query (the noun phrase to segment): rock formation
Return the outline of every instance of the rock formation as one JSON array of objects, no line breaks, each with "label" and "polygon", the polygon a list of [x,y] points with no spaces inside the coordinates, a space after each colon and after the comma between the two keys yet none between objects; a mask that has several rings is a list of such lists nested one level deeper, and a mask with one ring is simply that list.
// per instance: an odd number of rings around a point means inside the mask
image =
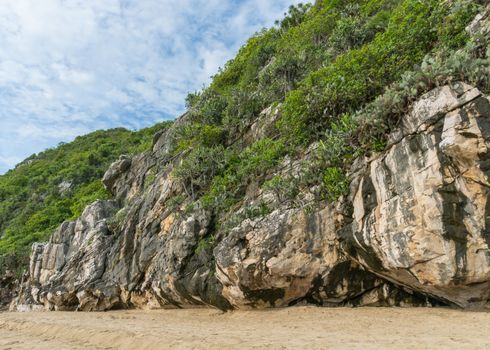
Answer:
[{"label": "rock formation", "polygon": [[28,279],[21,287],[20,295],[12,305],[12,309],[23,310],[40,307],[52,310],[105,310],[117,308],[145,308],[211,306],[222,309],[289,306],[298,303],[314,303],[320,305],[431,305],[442,304],[463,307],[485,307],[490,299],[489,181],[490,103],[478,90],[462,83],[436,88],[419,99],[405,118],[400,129],[392,133],[387,150],[370,158],[357,160],[350,172],[351,184],[350,195],[341,202],[323,205],[311,212],[276,202],[265,192],[251,190],[236,212],[241,212],[261,201],[267,201],[275,210],[258,218],[242,220],[231,227],[216,227],[216,218],[199,205],[188,207],[173,202],[184,189],[171,173],[179,159],[168,155],[173,129],[156,136],[152,150],[134,158],[123,157],[112,165],[104,177],[104,183],[114,196],[114,201],[99,201],[89,206],[77,221],[64,223],[52,236],[48,243],[33,245]]},{"label": "rock formation", "polygon": [[352,223],[343,230],[343,247],[350,257],[381,277],[394,283],[462,307],[485,305],[490,299],[490,220],[489,184],[490,102],[477,90],[462,83],[436,89],[420,99],[403,121],[402,129],[394,137],[386,152],[360,166],[352,182],[351,197],[353,208]]},{"label": "rock formation", "polygon": [[16,297],[18,286],[18,281],[12,271],[7,271],[3,275],[0,280],[0,311],[5,310],[9,308],[9,304],[12,299]]},{"label": "rock formation", "polygon": [[[199,203],[182,200],[186,190],[173,173],[183,156],[172,154],[172,147],[178,128],[189,121],[186,113],[170,128],[155,135],[151,151],[132,157],[122,156],[108,169],[102,181],[114,200],[98,201],[88,206],[77,222],[64,222],[46,243],[33,244],[29,272],[24,277],[17,298],[11,303],[11,309],[20,311],[37,309],[97,311],[121,308],[150,308],[211,306],[225,310],[234,309],[280,307],[303,303],[327,306],[392,305],[404,306],[425,305],[447,305],[465,308],[490,307],[490,100],[477,89],[464,83],[454,83],[433,90],[421,97],[401,120],[400,128],[391,132],[386,150],[368,158],[355,160],[349,173],[350,193],[335,203],[322,203],[310,206],[315,200],[310,194],[301,193],[303,205],[295,207],[250,183],[244,199],[234,209],[225,225]],[[246,144],[272,135],[281,110],[276,106],[265,110],[242,137]],[[466,29],[473,35],[490,35],[488,6]],[[11,274],[0,282],[2,301],[11,299],[15,278]],[[301,159],[285,159],[279,173],[297,175]],[[247,215],[263,203],[270,209],[258,215]]]}]

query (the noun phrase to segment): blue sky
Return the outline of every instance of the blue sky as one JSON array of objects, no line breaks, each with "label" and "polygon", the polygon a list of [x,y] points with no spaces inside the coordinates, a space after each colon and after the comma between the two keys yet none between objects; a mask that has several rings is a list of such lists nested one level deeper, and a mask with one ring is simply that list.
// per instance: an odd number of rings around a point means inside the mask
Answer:
[{"label": "blue sky", "polygon": [[123,126],[132,129],[142,128],[162,120],[174,118],[184,111],[184,99],[189,91],[194,91],[209,83],[210,77],[231,58],[250,35],[264,27],[270,27],[291,4],[301,2],[296,0],[51,0],[1,0],[0,7],[0,175],[28,156],[94,130]]}]

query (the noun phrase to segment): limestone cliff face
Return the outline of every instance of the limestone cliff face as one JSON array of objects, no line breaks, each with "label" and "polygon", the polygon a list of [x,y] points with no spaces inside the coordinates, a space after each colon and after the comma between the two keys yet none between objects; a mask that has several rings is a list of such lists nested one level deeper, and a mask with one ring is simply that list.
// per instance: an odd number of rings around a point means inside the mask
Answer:
[{"label": "limestone cliff face", "polygon": [[351,196],[353,211],[351,224],[343,229],[343,248],[351,258],[381,277],[394,283],[462,307],[485,305],[490,300],[490,208],[489,185],[490,108],[489,101],[479,91],[464,84],[456,84],[437,89],[424,96],[415,105],[411,113],[404,118],[401,130],[393,136],[392,143],[383,154],[360,165],[353,177]]},{"label": "limestone cliff face", "polygon": [[[179,161],[168,156],[174,128],[156,137],[151,151],[132,158],[124,157],[110,167],[103,182],[114,195],[114,201],[99,201],[88,207],[77,221],[65,223],[55,232],[48,243],[33,245],[29,275],[11,309],[19,310],[42,308],[53,310],[106,310],[116,308],[144,308],[210,306],[222,309],[284,306],[307,302],[326,306],[341,305],[434,305],[438,303],[463,307],[487,307],[490,299],[490,189],[490,101],[476,89],[462,83],[435,89],[418,100],[405,118],[400,129],[392,134],[386,151],[370,159],[359,159],[351,169],[351,193],[343,202],[324,205],[310,213],[276,202],[267,192],[251,191],[235,212],[239,213],[261,201],[267,201],[275,210],[260,218],[243,220],[232,227],[216,227],[213,215],[197,205],[190,208],[175,204],[172,199],[184,191],[172,175],[172,170]],[[295,164],[286,164],[283,171],[294,172]],[[186,122],[184,115],[177,123]]]}]

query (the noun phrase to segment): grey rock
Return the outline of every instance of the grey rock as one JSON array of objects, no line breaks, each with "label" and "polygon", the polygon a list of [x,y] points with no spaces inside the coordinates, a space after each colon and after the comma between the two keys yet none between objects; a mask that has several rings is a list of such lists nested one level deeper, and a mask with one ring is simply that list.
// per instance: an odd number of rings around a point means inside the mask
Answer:
[{"label": "grey rock", "polygon": [[477,90],[458,84],[437,89],[424,96],[414,107],[406,120],[407,128],[401,141],[376,158],[368,161],[363,171],[354,176],[359,178],[352,182],[351,195],[353,206],[352,224],[342,230],[345,251],[356,261],[381,277],[396,284],[462,307],[485,306],[490,298],[490,237],[488,233],[489,185],[490,103]]},{"label": "grey rock", "polygon": [[118,178],[126,172],[130,168],[131,164],[131,158],[123,155],[120,159],[112,164],[108,170],[104,175],[102,181],[107,190],[114,194],[115,194],[116,190],[114,187]]},{"label": "grey rock", "polygon": [[[236,308],[247,308],[282,307],[303,301],[307,301],[322,305],[399,305],[404,301],[409,304],[429,302],[422,297],[418,300],[410,294],[399,291],[397,296],[379,293],[375,295],[373,291],[382,288],[396,290],[393,286],[387,286],[385,282],[346,257],[340,249],[337,233],[338,222],[336,222],[338,215],[333,207],[328,207],[307,216],[301,209],[277,210],[263,219],[256,221],[245,220],[241,225],[234,229],[230,233],[214,250],[216,258],[216,273],[223,286],[223,296]],[[369,293],[369,298],[362,296]]]},{"label": "grey rock", "polygon": [[[343,202],[321,205],[308,212],[261,190],[257,184],[251,183],[244,199],[235,209],[236,216],[256,203],[265,202],[273,211],[261,217],[243,220],[232,227],[217,227],[215,217],[198,203],[176,201],[185,191],[171,174],[180,157],[170,157],[170,153],[175,128],[186,120],[186,114],[174,126],[155,137],[152,150],[131,158],[124,157],[112,165],[104,177],[105,186],[114,194],[114,201],[99,201],[89,206],[78,220],[62,224],[48,242],[33,245],[29,272],[11,309],[24,311],[33,309],[98,311],[119,308],[174,308],[210,306],[222,309],[279,307],[302,303],[312,303],[324,306],[403,306],[449,304],[464,307],[486,307],[490,298],[490,237],[488,233],[488,212],[490,157],[488,151],[490,140],[490,108],[488,99],[472,87],[461,83],[435,89],[418,100],[404,120],[400,129],[394,132],[387,150],[373,158],[356,160],[351,170],[351,193]],[[247,136],[253,138],[268,135],[275,116],[268,111],[268,120],[256,123]],[[295,176],[301,172],[300,160],[286,158],[278,171]],[[306,205],[315,199],[312,193],[303,193],[301,199]]]},{"label": "grey rock", "polygon": [[474,20],[470,23],[466,29],[467,32],[472,35],[482,35],[489,39],[490,35],[490,4],[487,4],[484,10],[477,15]]}]

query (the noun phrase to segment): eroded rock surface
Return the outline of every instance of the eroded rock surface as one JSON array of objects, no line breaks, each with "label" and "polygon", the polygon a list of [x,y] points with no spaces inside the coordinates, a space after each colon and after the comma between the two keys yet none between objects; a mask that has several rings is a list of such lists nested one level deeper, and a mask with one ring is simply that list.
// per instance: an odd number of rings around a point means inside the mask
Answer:
[{"label": "eroded rock surface", "polygon": [[352,182],[353,221],[349,228],[343,230],[345,239],[344,248],[352,258],[378,275],[397,284],[463,307],[485,305],[490,297],[490,224],[489,179],[490,103],[479,91],[464,84],[458,84],[452,87],[446,86],[432,91],[416,103],[411,113],[405,118],[401,138],[397,140],[380,156],[367,162],[354,176],[359,178]]},{"label": "eroded rock surface", "polygon": [[[324,204],[309,212],[273,200],[268,202],[273,210],[259,217],[245,219],[229,227],[216,225],[216,218],[198,204],[192,206],[179,200],[185,191],[171,174],[180,157],[169,157],[173,128],[156,136],[152,150],[131,159],[124,157],[112,165],[104,178],[104,184],[114,195],[115,201],[99,201],[88,207],[78,221],[64,223],[53,235],[48,243],[33,245],[29,275],[11,309],[26,310],[40,307],[52,310],[105,310],[117,308],[147,308],[213,306],[221,309],[279,307],[302,303],[313,303],[324,306],[361,305],[433,305],[440,303],[465,307],[487,305],[490,297],[489,171],[490,107],[488,99],[470,86],[461,83],[439,88],[423,96],[404,119],[402,128],[391,135],[388,150],[370,159],[357,161],[351,172],[351,192],[349,198],[340,203]],[[236,209],[236,213],[243,212],[255,202],[268,201],[268,196],[252,186],[245,199]],[[266,123],[248,136],[264,133],[270,128]],[[291,165],[283,171],[293,173],[297,167]]]},{"label": "eroded rock surface", "polygon": [[0,311],[8,309],[10,303],[17,295],[18,281],[15,275],[12,271],[7,271],[0,279]]},{"label": "eroded rock surface", "polygon": [[298,210],[277,210],[265,218],[256,221],[246,220],[232,231],[215,249],[217,277],[223,285],[223,295],[235,308],[264,307],[280,307],[303,301],[324,305],[358,304],[363,305],[399,305],[405,303],[430,303],[425,299],[398,290],[395,294],[377,294],[381,288],[396,290],[382,280],[347,258],[340,249],[336,229],[338,227],[334,208],[329,207],[310,215]]}]

